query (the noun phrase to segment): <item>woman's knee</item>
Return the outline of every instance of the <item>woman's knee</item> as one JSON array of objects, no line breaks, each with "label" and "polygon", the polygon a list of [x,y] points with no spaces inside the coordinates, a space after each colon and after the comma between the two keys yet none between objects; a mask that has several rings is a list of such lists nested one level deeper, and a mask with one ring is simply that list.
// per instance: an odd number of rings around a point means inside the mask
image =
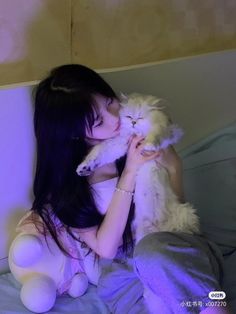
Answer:
[{"label": "woman's knee", "polygon": [[[174,245],[176,248],[181,246],[181,241],[177,241],[175,233],[169,232],[156,232],[147,235],[138,242],[135,247],[133,256],[136,269],[139,269],[141,272],[141,269],[153,269],[158,265],[159,269],[162,263],[166,263],[169,259],[173,259],[173,252],[169,248],[170,245]],[[187,245],[189,244],[184,244]]]},{"label": "woman's knee", "polygon": [[186,241],[186,236],[189,236],[185,233],[165,232],[156,232],[147,235],[139,241],[136,245],[134,249],[134,258],[137,259],[146,259],[155,256],[157,259],[159,255],[159,258],[163,257],[163,255],[168,255],[170,252],[169,247],[173,246],[177,248],[190,247],[191,243],[187,240]]},{"label": "woman's knee", "polygon": [[220,271],[220,264],[213,253],[209,250],[208,243],[202,238],[195,235],[179,232],[155,232],[157,233],[152,233],[146,236],[138,242],[134,249],[134,266],[137,273],[141,276],[150,279],[151,273],[158,275],[162,275],[169,272],[170,268],[173,273],[178,270],[178,277],[180,273],[186,276],[186,270],[189,276],[194,271],[195,276],[199,275],[200,281],[207,278],[210,281],[209,286],[218,286],[217,280],[219,280],[221,272]]}]

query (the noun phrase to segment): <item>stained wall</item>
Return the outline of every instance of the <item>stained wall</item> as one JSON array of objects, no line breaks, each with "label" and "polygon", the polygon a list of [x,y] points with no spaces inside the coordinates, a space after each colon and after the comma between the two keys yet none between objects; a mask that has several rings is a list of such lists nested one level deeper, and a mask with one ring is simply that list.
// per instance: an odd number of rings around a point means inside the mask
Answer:
[{"label": "stained wall", "polygon": [[9,84],[23,84],[41,79],[52,68],[58,65],[72,62],[85,64],[95,69],[107,69],[156,62],[236,48],[236,0],[230,0],[93,0],[0,0],[0,86],[5,86]]},{"label": "stained wall", "polygon": [[23,83],[40,79],[47,72],[53,67],[65,63],[70,62],[71,58],[71,15],[70,0],[7,0],[9,1],[0,0],[0,86],[5,86],[11,84]]},{"label": "stained wall", "polygon": [[236,48],[236,0],[230,0],[136,0],[92,0],[88,1],[80,0],[72,0],[72,61],[85,64],[98,69],[133,65],[201,54],[228,49]]}]

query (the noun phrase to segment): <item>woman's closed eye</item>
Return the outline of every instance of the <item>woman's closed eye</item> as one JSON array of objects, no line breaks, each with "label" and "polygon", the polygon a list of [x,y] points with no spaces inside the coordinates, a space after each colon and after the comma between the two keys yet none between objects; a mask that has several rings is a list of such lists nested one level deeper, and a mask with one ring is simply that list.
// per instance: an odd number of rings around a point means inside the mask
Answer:
[{"label": "woman's closed eye", "polygon": [[100,122],[98,124],[94,125],[94,129],[95,128],[102,125],[103,123],[103,118],[100,118]]},{"label": "woman's closed eye", "polygon": [[[97,121],[99,118],[100,121],[95,125],[94,126],[95,128],[102,125],[103,123],[103,118],[98,116],[96,119]],[[107,108],[109,106],[113,103],[113,98],[107,98],[106,103]]]}]

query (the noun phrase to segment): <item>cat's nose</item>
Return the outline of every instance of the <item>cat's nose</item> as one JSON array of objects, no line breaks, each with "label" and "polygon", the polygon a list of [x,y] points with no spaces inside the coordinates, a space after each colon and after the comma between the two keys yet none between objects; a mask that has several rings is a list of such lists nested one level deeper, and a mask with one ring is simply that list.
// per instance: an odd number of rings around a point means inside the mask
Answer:
[{"label": "cat's nose", "polygon": [[136,123],[136,121],[132,121],[132,122],[133,127]]}]

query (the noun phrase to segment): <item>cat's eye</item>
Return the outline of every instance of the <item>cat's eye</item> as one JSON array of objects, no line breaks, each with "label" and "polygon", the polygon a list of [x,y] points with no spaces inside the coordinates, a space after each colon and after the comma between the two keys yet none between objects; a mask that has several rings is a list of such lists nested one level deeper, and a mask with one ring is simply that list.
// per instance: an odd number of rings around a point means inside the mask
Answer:
[{"label": "cat's eye", "polygon": [[132,119],[132,117],[130,116],[125,116],[128,118]]}]

